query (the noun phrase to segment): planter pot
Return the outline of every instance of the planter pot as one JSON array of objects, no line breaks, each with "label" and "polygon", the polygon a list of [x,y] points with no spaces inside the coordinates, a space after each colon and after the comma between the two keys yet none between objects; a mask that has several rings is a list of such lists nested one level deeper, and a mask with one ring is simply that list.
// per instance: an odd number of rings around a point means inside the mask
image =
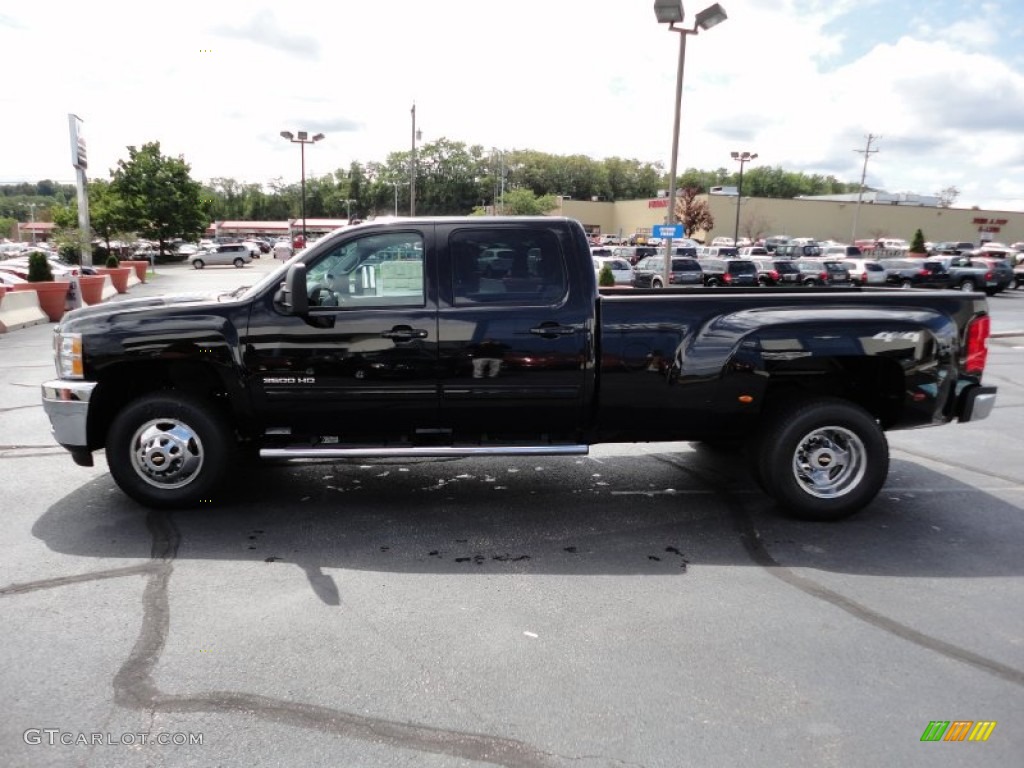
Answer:
[{"label": "planter pot", "polygon": [[150,262],[147,260],[121,260],[119,264],[123,267],[131,266],[135,270],[137,278],[142,282],[146,282],[146,273],[150,266]]},{"label": "planter pot", "polygon": [[58,322],[64,314],[68,290],[70,285],[69,281],[47,281],[31,283],[18,284],[14,290],[32,290],[36,291],[41,309],[47,316],[51,322]]},{"label": "planter pot", "polygon": [[132,271],[132,267],[126,267],[108,268],[105,267],[101,268],[97,268],[97,272],[102,275],[104,274],[109,275],[114,286],[118,293],[122,294],[127,292],[127,284],[129,276]]},{"label": "planter pot", "polygon": [[4,295],[7,290],[7,286],[5,285],[0,285],[0,301],[2,301]]},{"label": "planter pot", "polygon": [[102,293],[106,278],[105,275],[100,274],[96,275],[82,275],[78,277],[81,290],[81,294],[83,303],[89,305],[100,303],[102,300]]}]

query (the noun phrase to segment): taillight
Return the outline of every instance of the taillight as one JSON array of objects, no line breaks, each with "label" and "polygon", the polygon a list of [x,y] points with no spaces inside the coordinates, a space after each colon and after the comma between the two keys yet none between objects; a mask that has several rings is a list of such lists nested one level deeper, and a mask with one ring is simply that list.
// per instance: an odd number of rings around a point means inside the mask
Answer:
[{"label": "taillight", "polygon": [[780,276],[779,272],[775,270],[772,270],[768,273],[770,278],[774,281],[778,282],[780,280]]},{"label": "taillight", "polygon": [[990,271],[985,274],[985,281],[989,281],[993,280],[994,276],[994,272]]},{"label": "taillight", "polygon": [[819,278],[822,282],[828,282],[828,280],[829,276],[827,272],[824,272],[820,273]]},{"label": "taillight", "polygon": [[987,357],[987,340],[990,334],[990,319],[988,315],[981,315],[970,322],[967,331],[966,356],[965,367],[967,374],[980,376],[985,368]]},{"label": "taillight", "polygon": [[861,282],[866,283],[868,279],[868,274],[865,270],[865,272],[861,273],[860,278]]},{"label": "taillight", "polygon": [[726,283],[731,283],[732,281],[732,276],[730,273],[726,272],[723,275],[723,282]]},{"label": "taillight", "polygon": [[917,274],[922,277],[928,277],[932,274],[927,270],[920,270]]}]

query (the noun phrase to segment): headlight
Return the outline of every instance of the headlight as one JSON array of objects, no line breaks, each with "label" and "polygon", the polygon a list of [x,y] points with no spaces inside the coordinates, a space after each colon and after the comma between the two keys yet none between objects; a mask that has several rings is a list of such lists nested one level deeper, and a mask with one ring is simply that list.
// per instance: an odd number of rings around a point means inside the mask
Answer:
[{"label": "headlight", "polygon": [[55,364],[58,377],[66,379],[82,379],[84,374],[83,367],[82,342],[81,334],[75,333],[57,333],[54,338]]}]

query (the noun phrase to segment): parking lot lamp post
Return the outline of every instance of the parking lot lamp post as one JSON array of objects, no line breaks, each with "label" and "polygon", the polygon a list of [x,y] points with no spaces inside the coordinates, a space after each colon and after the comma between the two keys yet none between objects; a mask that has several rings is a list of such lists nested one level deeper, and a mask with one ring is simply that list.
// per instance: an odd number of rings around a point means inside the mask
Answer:
[{"label": "parking lot lamp post", "polygon": [[740,168],[737,192],[737,205],[734,235],[734,247],[738,247],[738,237],[740,213],[740,208],[742,195],[743,172],[745,163],[758,157],[757,153],[751,153],[746,151],[740,152],[732,151],[730,157],[740,163]]},{"label": "parking lot lamp post", "polygon": [[415,209],[416,203],[416,182],[417,162],[416,158],[417,144],[417,140],[422,138],[422,132],[416,129],[416,107],[414,102],[411,110],[412,124],[412,139],[410,169],[410,217],[414,217],[416,213]]},{"label": "parking lot lamp post", "polygon": [[[707,30],[727,19],[727,14],[720,4],[716,3],[706,8],[696,15],[694,28],[690,29],[675,26],[682,23],[684,16],[682,0],[654,0],[654,10],[658,23],[669,23],[669,30],[680,34],[680,43],[676,83],[674,121],[670,167],[669,192],[669,211],[666,222],[669,226],[676,224],[675,199],[681,112],[681,105],[687,36],[698,33],[702,29]],[[672,240],[671,235],[667,240],[664,278],[667,286],[671,272],[671,254]]]},{"label": "parking lot lamp post", "polygon": [[291,142],[300,144],[301,164],[301,204],[302,232],[303,244],[307,242],[306,227],[305,198],[306,198],[305,185],[305,170],[304,149],[306,144],[312,144],[325,138],[324,133],[319,133],[310,138],[307,131],[298,131],[296,135],[289,131],[281,131],[280,135]]},{"label": "parking lot lamp post", "polygon": [[346,205],[347,217],[348,222],[351,223],[351,204],[357,200],[351,199],[346,199],[345,201]]}]

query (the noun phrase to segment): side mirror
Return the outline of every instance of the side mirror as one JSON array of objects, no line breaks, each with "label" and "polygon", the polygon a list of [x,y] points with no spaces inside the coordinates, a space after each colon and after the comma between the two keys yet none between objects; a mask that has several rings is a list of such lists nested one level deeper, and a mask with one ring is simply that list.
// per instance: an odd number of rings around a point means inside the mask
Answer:
[{"label": "side mirror", "polygon": [[277,296],[278,302],[284,307],[288,314],[297,315],[305,315],[309,310],[306,277],[306,265],[302,262],[291,265],[286,274],[285,281]]}]

